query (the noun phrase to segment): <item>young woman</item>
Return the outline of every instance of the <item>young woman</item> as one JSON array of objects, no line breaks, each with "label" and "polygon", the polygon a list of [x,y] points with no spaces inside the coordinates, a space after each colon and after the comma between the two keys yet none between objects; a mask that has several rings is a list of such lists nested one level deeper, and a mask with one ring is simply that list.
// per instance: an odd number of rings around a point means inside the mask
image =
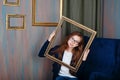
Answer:
[{"label": "young woman", "polygon": [[[84,43],[83,36],[78,32],[73,32],[67,36],[61,45],[58,45],[52,48],[49,52],[49,54],[54,56],[59,59],[65,63],[74,67],[74,65],[75,67],[80,57],[83,50]],[[54,62],[53,67],[53,80],[78,80],[76,76],[78,76],[70,70],[65,66],[62,65],[62,66],[56,62]],[[38,55],[40,57],[44,57],[44,55],[45,51],[53,37],[55,36],[55,31],[53,31],[50,35],[48,39],[44,44],[41,49]],[[83,60],[85,61],[87,56],[89,52],[89,50],[86,50],[84,56],[83,55]]]}]

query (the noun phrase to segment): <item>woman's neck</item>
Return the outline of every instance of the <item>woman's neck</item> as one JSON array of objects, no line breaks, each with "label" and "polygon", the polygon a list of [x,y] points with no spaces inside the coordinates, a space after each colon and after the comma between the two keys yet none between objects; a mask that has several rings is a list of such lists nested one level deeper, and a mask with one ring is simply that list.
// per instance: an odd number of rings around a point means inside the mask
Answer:
[{"label": "woman's neck", "polygon": [[66,49],[68,52],[72,52],[72,49],[74,48],[68,48]]}]

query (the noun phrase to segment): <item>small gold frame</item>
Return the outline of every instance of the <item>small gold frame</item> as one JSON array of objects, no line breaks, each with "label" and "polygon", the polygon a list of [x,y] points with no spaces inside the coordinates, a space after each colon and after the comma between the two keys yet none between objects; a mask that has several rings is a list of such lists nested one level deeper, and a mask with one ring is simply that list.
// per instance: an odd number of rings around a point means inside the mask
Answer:
[{"label": "small gold frame", "polygon": [[[36,22],[36,0],[32,0],[32,26],[53,26],[51,27],[56,26],[58,25],[58,22]],[[63,0],[60,0],[60,19],[62,15],[62,6]]]},{"label": "small gold frame", "polygon": [[9,2],[6,0],[4,0],[3,4],[9,6],[20,6],[20,0],[16,0],[16,2]]},{"label": "small gold frame", "polygon": [[[62,16],[62,18],[60,20],[56,29],[56,35],[55,36],[50,43],[47,48],[46,53],[45,51],[45,56],[51,60],[56,62],[60,64],[61,65],[63,65],[67,67],[71,70],[75,72],[77,72],[77,69],[78,71],[80,64],[81,66],[83,56],[86,49],[90,49],[89,48],[96,34],[96,31],[93,30],[87,27],[72,20],[64,16]],[[59,32],[59,28],[60,29],[63,22],[64,21],[66,21],[76,26],[77,27],[82,29],[90,33],[91,33],[91,35],[86,45],[80,58],[76,66],[75,67],[68,65],[64,63],[60,60],[48,54],[50,49],[51,49],[51,45],[52,45],[55,39],[58,32]]]},{"label": "small gold frame", "polygon": [[[25,29],[25,15],[15,14],[10,14],[6,15],[6,28],[9,30],[14,30],[18,29],[21,30]],[[22,18],[22,26],[11,26],[10,23],[10,19],[12,18]]]}]

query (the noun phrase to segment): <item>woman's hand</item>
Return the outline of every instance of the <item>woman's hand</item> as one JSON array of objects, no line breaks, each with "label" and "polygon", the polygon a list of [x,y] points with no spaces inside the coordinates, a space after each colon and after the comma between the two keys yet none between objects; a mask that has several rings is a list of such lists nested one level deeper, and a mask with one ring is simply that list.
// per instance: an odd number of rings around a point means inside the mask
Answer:
[{"label": "woman's hand", "polygon": [[90,51],[90,49],[87,49],[84,54],[83,56],[83,60],[84,62],[87,58],[88,54]]},{"label": "woman's hand", "polygon": [[50,35],[48,39],[48,41],[51,41],[52,39],[55,35],[55,31],[53,31]]}]

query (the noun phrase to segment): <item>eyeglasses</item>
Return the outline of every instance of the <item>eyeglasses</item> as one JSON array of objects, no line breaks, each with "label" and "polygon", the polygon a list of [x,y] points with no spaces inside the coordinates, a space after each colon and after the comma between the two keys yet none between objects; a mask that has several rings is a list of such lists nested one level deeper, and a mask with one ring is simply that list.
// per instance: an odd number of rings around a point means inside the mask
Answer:
[{"label": "eyeglasses", "polygon": [[76,40],[72,37],[69,39],[76,44],[79,44],[79,41]]}]

